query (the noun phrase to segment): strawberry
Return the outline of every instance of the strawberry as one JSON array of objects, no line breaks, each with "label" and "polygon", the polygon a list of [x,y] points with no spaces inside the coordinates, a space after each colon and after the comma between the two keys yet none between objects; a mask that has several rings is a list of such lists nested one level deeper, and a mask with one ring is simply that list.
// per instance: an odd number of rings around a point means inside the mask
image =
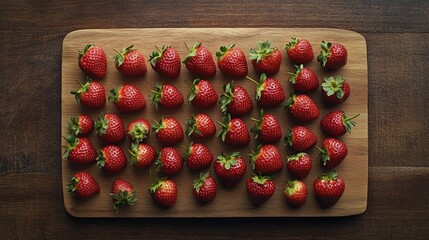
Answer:
[{"label": "strawberry", "polygon": [[350,88],[349,84],[340,76],[338,76],[334,79],[333,77],[325,78],[325,82],[321,85],[322,91],[321,91],[324,101],[330,104],[339,104],[344,102],[350,95]]},{"label": "strawberry", "polygon": [[148,136],[151,130],[151,125],[149,121],[143,118],[139,118],[129,123],[127,127],[127,135],[129,139],[133,142],[135,142],[139,143],[143,141],[148,138]]},{"label": "strawberry", "polygon": [[248,69],[246,57],[244,53],[241,49],[235,47],[235,44],[227,46],[221,46],[219,51],[215,53],[218,58],[218,66],[221,72],[226,75],[231,77],[240,78],[245,77],[248,73]]},{"label": "strawberry", "polygon": [[127,77],[137,77],[145,75],[147,71],[146,61],[142,53],[136,49],[133,49],[133,45],[123,48],[121,52],[115,50],[117,54],[114,58],[115,65],[118,71],[122,74]]},{"label": "strawberry", "polygon": [[149,192],[154,202],[159,205],[166,208],[170,208],[174,206],[176,204],[177,198],[177,188],[176,184],[173,180],[165,178],[164,179],[160,179],[155,181],[149,188]]},{"label": "strawberry", "polygon": [[66,149],[63,155],[63,159],[68,159],[72,163],[78,165],[88,165],[94,163],[96,159],[97,155],[96,151],[94,147],[88,138],[84,137],[79,138],[72,135],[68,135],[65,139],[67,143]]},{"label": "strawberry", "polygon": [[291,147],[296,151],[304,151],[308,149],[317,143],[318,139],[316,135],[308,128],[304,126],[298,126],[300,125],[289,128],[288,135],[284,137],[284,139],[290,147]]},{"label": "strawberry", "polygon": [[216,133],[216,127],[213,121],[208,115],[202,114],[197,114],[186,121],[187,127],[186,134],[193,137],[202,139],[203,138],[209,138],[215,135]]},{"label": "strawberry", "polygon": [[106,102],[106,97],[105,88],[99,83],[88,78],[87,77],[87,82],[84,84],[80,83],[82,82],[76,81],[80,84],[81,88],[76,91],[70,91],[72,92],[70,93],[75,95],[75,100],[83,106],[92,109],[99,109],[104,107]]},{"label": "strawberry", "polygon": [[206,47],[202,46],[201,42],[196,42],[191,50],[185,43],[188,50],[187,56],[182,62],[190,72],[196,75],[203,77],[213,77],[216,72],[216,66],[211,53]]},{"label": "strawberry", "polygon": [[133,165],[139,168],[146,168],[150,166],[154,161],[156,156],[156,153],[155,148],[147,144],[141,143],[140,144],[136,143],[132,143],[131,145],[131,149],[129,150],[130,154],[129,162]]},{"label": "strawberry", "polygon": [[104,169],[107,173],[117,173],[121,171],[125,168],[127,164],[127,160],[125,155],[121,148],[115,145],[107,145],[100,150],[97,159],[97,166]]},{"label": "strawberry", "polygon": [[296,69],[294,73],[288,73],[292,76],[289,79],[289,80],[295,90],[301,92],[306,92],[314,90],[318,88],[319,86],[319,81],[317,75],[310,69],[306,67],[305,68],[302,64],[300,65],[295,65],[295,69]]},{"label": "strawberry", "polygon": [[335,205],[344,193],[345,187],[345,183],[343,179],[339,177],[335,170],[333,170],[327,174],[323,174],[316,179],[313,183],[313,188],[317,198],[321,204],[325,207],[331,207]]},{"label": "strawberry", "polygon": [[214,159],[214,157],[212,153],[208,147],[203,144],[199,143],[192,143],[191,141],[191,143],[187,149],[187,150],[183,157],[184,161],[186,161],[187,167],[192,170],[202,170],[207,168],[210,166]]},{"label": "strawberry", "polygon": [[134,112],[142,110],[146,107],[146,101],[143,95],[137,87],[133,85],[129,84],[125,84],[111,90],[108,98],[109,102],[112,102],[117,107],[119,111],[126,113]]},{"label": "strawberry", "polygon": [[235,87],[233,83],[229,83],[223,86],[224,91],[224,95],[223,93],[220,98],[219,103],[221,105],[221,109],[222,113],[226,114],[227,112],[233,115],[243,115],[248,113],[252,111],[254,107],[252,102],[248,93],[244,88],[240,86],[236,86]]},{"label": "strawberry", "polygon": [[361,114],[358,114],[352,117],[347,117],[344,111],[338,110],[333,110],[323,117],[320,124],[323,131],[328,135],[332,137],[338,137],[343,135],[347,132],[349,132],[350,133],[352,128],[357,124],[352,120],[360,115]]},{"label": "strawberry", "polygon": [[161,50],[158,49],[152,53],[152,55],[148,58],[154,71],[161,74],[163,76],[172,79],[176,78],[179,76],[181,69],[181,63],[180,56],[176,49],[175,49],[170,46],[163,46]]},{"label": "strawberry", "polygon": [[223,153],[219,155],[213,165],[214,171],[217,176],[224,186],[228,187],[232,187],[238,184],[244,175],[247,169],[246,163],[237,151],[229,155],[226,155]]},{"label": "strawberry", "polygon": [[264,175],[273,175],[279,173],[283,169],[284,165],[281,155],[276,146],[270,144],[266,145],[258,145],[256,152],[252,151],[249,155],[250,161],[252,168],[256,173]]},{"label": "strawberry", "polygon": [[156,164],[158,172],[159,172],[165,175],[170,176],[175,175],[179,173],[183,166],[182,156],[181,155],[179,151],[174,148],[170,147],[164,147],[160,152],[157,159],[155,164]]},{"label": "strawberry", "polygon": [[283,88],[277,79],[271,77],[267,77],[264,72],[260,77],[260,81],[259,83],[250,77],[246,77],[256,85],[256,89],[255,98],[258,103],[263,107],[273,107],[278,105],[282,103],[285,99],[285,94]]},{"label": "strawberry", "polygon": [[184,98],[181,92],[173,85],[166,83],[157,83],[156,86],[155,90],[151,90],[152,94],[153,93],[150,97],[155,108],[156,109],[158,110],[158,106],[160,106],[169,109],[177,108],[181,106],[184,102]]},{"label": "strawberry", "polygon": [[73,196],[77,199],[87,199],[99,193],[100,192],[100,188],[98,184],[94,178],[90,173],[83,171],[74,174],[73,177],[69,178],[70,179],[68,184],[66,185],[66,189],[73,194]]},{"label": "strawberry", "polygon": [[208,108],[213,106],[217,103],[218,99],[219,98],[217,93],[212,85],[209,81],[197,78],[197,79],[194,80],[192,84],[190,84],[187,82],[191,89],[189,93],[187,98],[189,102],[193,105],[199,108]]},{"label": "strawberry", "polygon": [[286,201],[290,206],[298,208],[305,204],[307,198],[308,192],[307,185],[306,187],[305,183],[299,180],[295,180],[293,181],[288,181],[288,182],[285,188],[284,193]]},{"label": "strawberry", "polygon": [[266,176],[255,175],[250,178],[246,180],[246,190],[251,202],[255,205],[261,205],[268,201],[271,198],[275,191],[275,183],[273,182],[271,177],[267,176]]},{"label": "strawberry", "polygon": [[303,179],[307,177],[312,167],[312,160],[310,156],[306,153],[302,152],[300,152],[287,158],[287,168],[291,174],[292,173],[296,178]]},{"label": "strawberry", "polygon": [[256,72],[260,73],[264,73],[268,75],[273,75],[278,73],[279,71],[282,60],[282,55],[281,51],[276,48],[271,47],[271,40],[264,41],[266,42],[260,41],[258,43],[258,49],[250,49],[250,56],[249,58],[252,62],[252,64]]},{"label": "strawberry", "polygon": [[317,58],[317,60],[323,67],[327,69],[334,70],[342,67],[346,65],[347,61],[347,50],[342,44],[338,43],[334,43],[322,41],[321,45],[321,49],[322,49],[320,54]]},{"label": "strawberry", "polygon": [[292,118],[293,118],[300,121],[306,122],[311,121],[317,119],[320,115],[320,111],[318,107],[315,103],[308,95],[304,94],[299,94],[297,95],[291,92],[291,96],[285,106],[288,110]]},{"label": "strawberry", "polygon": [[264,112],[262,108],[260,111],[260,119],[257,119],[251,118],[255,123],[255,125],[251,130],[252,133],[255,133],[255,139],[259,139],[261,141],[265,143],[272,143],[276,142],[282,138],[282,131],[279,123],[277,119],[274,115],[270,114],[264,114]]},{"label": "strawberry", "polygon": [[118,115],[114,114],[105,114],[101,113],[99,117],[95,123],[96,132],[99,137],[106,143],[114,143],[119,142],[125,139],[126,135],[126,133],[124,125],[122,120]]},{"label": "strawberry", "polygon": [[78,55],[78,60],[80,69],[85,73],[90,76],[98,79],[102,79],[106,75],[107,69],[107,56],[102,48],[93,44],[87,44],[83,50],[79,50]]},{"label": "strawberry", "polygon": [[321,148],[317,148],[319,151],[322,166],[327,170],[330,170],[334,168],[340,164],[346,157],[348,153],[348,150],[346,144],[337,139],[333,138],[327,138],[322,142],[322,146]]},{"label": "strawberry", "polygon": [[212,201],[215,199],[217,190],[217,184],[215,179],[211,176],[210,176],[209,172],[202,172],[199,177],[194,180],[193,185],[193,194],[195,198],[199,201],[203,203],[207,203]]},{"label": "strawberry", "polygon": [[296,64],[305,64],[310,62],[313,60],[314,56],[312,47],[309,41],[305,39],[301,39],[296,37],[293,37],[290,42],[286,44],[285,48],[290,61]]},{"label": "strawberry", "polygon": [[125,205],[133,206],[137,199],[136,196],[136,191],[132,184],[125,180],[121,179],[115,179],[113,183],[112,188],[110,195],[111,196],[114,203],[113,206],[116,212],[119,212],[119,209]]},{"label": "strawberry", "polygon": [[184,138],[184,132],[182,127],[179,122],[175,119],[170,117],[164,117],[158,122],[154,122],[156,123],[152,125],[152,131],[154,131],[156,137],[160,143],[170,146],[175,144],[183,140]]},{"label": "strawberry", "polygon": [[242,119],[238,118],[232,118],[232,120],[229,114],[228,115],[224,117],[224,123],[218,122],[220,121],[217,122],[222,128],[218,133],[217,137],[221,137],[222,141],[230,145],[235,146],[245,146],[249,144],[250,142],[250,136],[249,131],[245,123]]},{"label": "strawberry", "polygon": [[66,126],[69,131],[69,133],[74,135],[77,136],[83,136],[88,134],[92,132],[94,127],[94,122],[91,118],[91,117],[85,114],[79,114],[72,117],[71,118],[68,122]]}]

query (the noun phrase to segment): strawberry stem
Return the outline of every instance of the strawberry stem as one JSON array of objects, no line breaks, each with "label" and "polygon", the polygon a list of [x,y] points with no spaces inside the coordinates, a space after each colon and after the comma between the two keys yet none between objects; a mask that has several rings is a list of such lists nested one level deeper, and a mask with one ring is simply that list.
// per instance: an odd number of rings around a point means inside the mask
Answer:
[{"label": "strawberry stem", "polygon": [[252,82],[257,86],[261,85],[256,81],[248,76],[245,77]]}]

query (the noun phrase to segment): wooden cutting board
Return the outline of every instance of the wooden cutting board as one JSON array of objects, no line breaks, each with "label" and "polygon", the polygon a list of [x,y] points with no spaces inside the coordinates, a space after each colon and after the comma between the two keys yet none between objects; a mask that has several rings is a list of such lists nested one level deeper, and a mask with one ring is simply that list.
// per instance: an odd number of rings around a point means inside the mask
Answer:
[{"label": "wooden cutting board", "polygon": [[[273,44],[283,51],[283,62],[279,73],[275,76],[281,83],[288,97],[290,90],[287,73],[294,70],[283,49],[290,38],[296,36],[307,39],[312,43],[315,57],[320,53],[320,44],[322,40],[342,43],[348,50],[348,64],[340,70],[329,72],[324,71],[315,59],[308,66],[316,72],[321,83],[324,77],[342,75],[351,85],[351,96],[344,104],[334,107],[328,107],[321,103],[320,89],[309,94],[321,109],[321,117],[316,121],[304,124],[314,131],[320,137],[316,146],[320,146],[325,136],[319,126],[321,118],[330,110],[341,109],[350,115],[361,114],[356,120],[357,125],[350,134],[340,137],[348,146],[349,154],[337,169],[338,173],[346,181],[346,188],[343,196],[335,206],[329,209],[321,208],[316,201],[312,187],[313,180],[322,173],[316,147],[311,148],[308,152],[313,159],[313,169],[304,181],[309,189],[308,199],[305,205],[298,209],[290,208],[285,202],[283,193],[286,183],[291,177],[286,168],[275,178],[276,192],[264,206],[256,207],[249,203],[246,193],[244,178],[234,189],[226,189],[219,185],[216,199],[211,203],[204,205],[195,201],[192,194],[192,181],[199,173],[191,172],[185,165],[179,175],[173,177],[178,186],[178,202],[172,209],[163,209],[153,203],[147,190],[154,178],[154,169],[137,169],[130,165],[122,172],[115,175],[106,175],[95,165],[77,169],[66,160],[62,161],[62,185],[66,211],[77,217],[231,217],[300,217],[343,216],[360,214],[366,210],[367,202],[368,171],[368,83],[366,42],[363,36],[355,32],[337,29],[310,28],[306,29],[294,28],[226,28],[158,29],[90,29],[71,32],[64,39],[62,57],[62,136],[68,135],[65,126],[71,116],[81,113],[87,113],[95,120],[100,113],[117,113],[123,118],[125,126],[134,119],[142,117],[151,121],[158,120],[163,116],[172,116],[178,119],[184,127],[186,119],[199,112],[210,114],[214,120],[221,120],[222,116],[219,107],[201,110],[194,108],[187,101],[180,109],[156,111],[152,105],[140,112],[132,114],[120,114],[112,103],[107,103],[103,109],[94,111],[85,109],[76,102],[70,91],[75,90],[79,87],[75,80],[84,81],[84,75],[78,67],[77,52],[90,42],[103,48],[108,56],[114,56],[116,51],[132,44],[142,52],[147,59],[156,46],[170,45],[177,49],[183,60],[187,53],[185,45],[192,46],[195,41],[200,41],[211,50],[214,58],[219,46],[234,43],[248,55],[249,48],[255,48],[259,40],[271,39]],[[101,81],[107,92],[122,83],[130,83],[135,85],[142,91],[149,104],[150,90],[154,88],[156,82],[167,81],[152,70],[148,63],[148,73],[143,77],[135,79],[124,79],[115,68],[113,60],[109,57],[107,76]],[[69,177],[79,170],[91,171],[101,188],[100,194],[88,200],[76,200],[64,189]],[[114,213],[110,192],[114,178],[124,178],[136,187],[138,200],[134,206],[122,208],[119,213]],[[248,160],[249,149],[255,149],[258,143],[252,139],[250,146],[239,148],[228,147],[215,137],[203,142],[209,146],[215,157],[222,152],[229,153],[237,150]],[[283,109],[283,105],[265,111],[276,115],[282,124],[283,136],[291,126],[297,125]],[[182,66],[180,77],[172,82],[186,96],[189,90],[184,80],[191,81],[195,78]],[[218,69],[216,76],[210,79],[219,95],[222,94],[222,85],[233,80],[222,75]],[[244,78],[234,79],[236,85],[244,86],[253,98],[255,89],[254,84]],[[277,143],[284,160],[294,152],[282,140]],[[250,130],[254,123],[249,119],[253,117],[258,118],[259,107],[255,107],[252,113],[242,117]],[[93,131],[89,137],[97,150],[101,148],[102,144]],[[162,147],[152,133],[147,141],[159,151]],[[188,146],[191,140],[186,136],[184,141],[176,146],[180,152],[184,153],[183,145]],[[128,158],[129,139],[120,144]],[[248,60],[250,78],[259,79]],[[249,166],[245,179],[252,174]],[[213,168],[209,171],[214,175]]]}]

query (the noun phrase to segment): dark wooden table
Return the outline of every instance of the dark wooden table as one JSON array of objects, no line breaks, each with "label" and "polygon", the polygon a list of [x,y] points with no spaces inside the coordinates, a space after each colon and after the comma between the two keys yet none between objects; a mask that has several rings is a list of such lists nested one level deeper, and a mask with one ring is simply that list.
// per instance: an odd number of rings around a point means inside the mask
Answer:
[{"label": "dark wooden table", "polygon": [[[268,236],[272,238],[340,238],[427,239],[429,235],[429,141],[427,125],[429,113],[429,65],[429,1],[326,1],[323,5],[310,1],[235,1],[131,1],[124,3],[120,1],[34,1],[16,0],[0,2],[0,43],[2,47],[0,55],[1,90],[0,141],[0,233],[1,239],[66,239],[78,236],[94,239],[120,236],[124,239],[146,238],[151,239],[203,238],[224,239],[233,237],[255,239]],[[61,126],[61,48],[63,39],[70,31],[86,28],[145,28],[150,27],[320,27],[341,28],[359,32],[366,38],[368,47],[369,91],[369,186],[367,211],[362,215],[339,218],[257,218],[211,219],[79,219],[68,216],[63,206],[61,176]]]}]

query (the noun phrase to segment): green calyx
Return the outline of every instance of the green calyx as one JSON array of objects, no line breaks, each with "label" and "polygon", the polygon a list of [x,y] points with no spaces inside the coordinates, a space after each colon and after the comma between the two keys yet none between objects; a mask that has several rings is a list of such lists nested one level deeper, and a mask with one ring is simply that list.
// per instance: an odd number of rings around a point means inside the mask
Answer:
[{"label": "green calyx", "polygon": [[299,153],[298,153],[294,155],[292,155],[287,158],[287,162],[296,161],[298,161],[301,157],[306,156],[307,156],[307,153],[301,152]]},{"label": "green calyx", "polygon": [[333,43],[329,42],[322,41],[321,44],[321,49],[322,49],[320,54],[317,58],[317,61],[323,66],[325,66],[330,55],[330,49]]},{"label": "green calyx", "polygon": [[101,136],[105,135],[108,127],[109,120],[105,118],[105,117],[104,113],[101,113],[98,118],[96,122],[95,123],[96,134],[100,136]]},{"label": "green calyx", "polygon": [[151,193],[151,194],[156,192],[156,190],[162,186],[164,181],[167,179],[165,178],[161,178],[156,180],[154,180],[156,181],[152,183],[148,189],[149,193]]},{"label": "green calyx", "polygon": [[89,91],[89,85],[92,80],[87,76],[86,78],[86,82],[83,84],[78,80],[75,81],[78,82],[80,86],[80,88],[76,91],[71,91],[70,93],[74,95],[77,102],[80,103],[80,98],[81,94],[86,92]]},{"label": "green calyx", "polygon": [[106,157],[104,156],[104,152],[101,150],[99,150],[99,153],[96,159],[97,163],[96,161],[96,165],[100,168],[103,168],[105,165],[106,161]]},{"label": "green calyx", "polygon": [[134,205],[137,199],[136,197],[136,193],[135,188],[134,190],[130,192],[127,190],[124,191],[120,190],[119,190],[115,193],[110,193],[110,195],[112,198],[114,202],[114,204],[113,205],[116,212],[119,212],[119,209],[125,205]]},{"label": "green calyx", "polygon": [[216,56],[219,58],[223,57],[227,52],[227,51],[231,49],[236,45],[234,44],[226,46],[221,46],[220,49],[221,50],[216,52]]},{"label": "green calyx", "polygon": [[296,79],[299,75],[303,69],[304,68],[303,64],[299,65],[295,65],[295,71],[294,73],[290,72],[287,73],[290,75],[292,76],[289,79],[290,83],[295,84],[296,84]]},{"label": "green calyx", "polygon": [[130,154],[129,162],[131,165],[135,165],[136,164],[138,160],[139,150],[139,144],[135,142],[132,142],[131,145],[130,149],[128,151]]},{"label": "green calyx", "polygon": [[159,48],[155,46],[157,50],[153,51],[153,52],[149,57],[149,61],[153,67],[155,67],[157,62],[162,56],[166,50],[167,49],[171,47],[172,46],[168,46],[164,45],[161,50]]},{"label": "green calyx", "polygon": [[195,97],[198,93],[197,85],[198,85],[201,80],[202,79],[198,78],[194,80],[192,84],[190,84],[190,83],[186,81],[186,82],[189,86],[190,87],[190,91],[187,97],[188,101],[191,102]]},{"label": "green calyx", "polygon": [[293,37],[290,42],[286,43],[285,48],[287,50],[292,48],[299,42],[299,38],[295,37]]},{"label": "green calyx", "polygon": [[258,82],[251,78],[247,76],[245,77],[249,80],[253,82],[256,86],[255,98],[258,102],[260,98],[263,90],[264,90],[266,86],[265,81],[266,83],[267,75],[264,73],[262,73],[260,77],[260,82]]},{"label": "green calyx", "polygon": [[324,77],[325,81],[322,85],[322,89],[326,92],[327,96],[331,96],[335,94],[335,96],[339,99],[340,99],[344,96],[344,92],[342,88],[345,80],[341,77],[343,76],[337,76],[334,80],[334,77],[330,76],[332,77],[325,78]]},{"label": "green calyx", "polygon": [[76,116],[71,117],[69,121],[67,122],[66,127],[68,129],[69,133],[75,136],[82,134],[82,130],[80,126],[79,119],[79,115],[74,115]]},{"label": "green calyx", "polygon": [[201,42],[197,42],[193,44],[195,45],[190,49],[188,47],[185,42],[185,45],[188,50],[188,53],[186,57],[182,62],[184,64],[186,64],[187,61],[193,57],[195,57],[196,56],[197,48],[201,46],[202,43]]},{"label": "green calyx", "polygon": [[79,138],[78,138],[73,135],[68,135],[68,136],[64,138],[66,140],[67,144],[68,145],[64,146],[66,149],[63,154],[63,159],[67,159],[71,151],[75,149],[79,142]]},{"label": "green calyx", "polygon": [[266,182],[266,181],[274,179],[270,176],[268,176],[258,175],[254,174],[251,178],[253,181],[254,182],[260,185],[264,185]]},{"label": "green calyx", "polygon": [[144,140],[148,137],[148,129],[145,128],[141,122],[134,124],[132,128],[128,133],[131,137],[133,141],[138,143],[143,141]]},{"label": "green calyx", "polygon": [[199,194],[199,192],[201,188],[204,184],[206,180],[209,176],[209,172],[208,171],[206,172],[201,172],[198,178],[194,179],[193,183],[193,187]]},{"label": "green calyx", "polygon": [[337,172],[335,171],[337,170],[333,170],[327,173],[324,173],[319,176],[319,179],[323,181],[328,181],[337,180],[338,176]]},{"label": "green calyx", "polygon": [[232,167],[237,165],[237,163],[236,159],[241,156],[239,152],[234,152],[229,155],[227,155],[223,153],[217,157],[217,162],[221,164],[227,170],[228,170]]},{"label": "green calyx", "polygon": [[112,103],[116,103],[120,101],[120,96],[119,91],[120,93],[121,86],[119,86],[111,90],[110,91],[110,95],[108,97],[108,101]]},{"label": "green calyx", "polygon": [[262,145],[258,145],[256,151],[250,150],[250,152],[248,156],[249,156],[250,160],[250,164],[253,170],[255,167],[255,163],[259,157],[261,153],[261,151]]},{"label": "green calyx", "polygon": [[78,60],[80,60],[84,55],[91,47],[95,46],[95,44],[87,44],[84,48],[83,50],[79,50],[78,53]]},{"label": "green calyx", "polygon": [[224,88],[224,93],[220,96],[219,103],[221,106],[221,110],[224,115],[225,113],[226,115],[228,106],[230,105],[233,99],[234,87],[233,82],[224,85],[223,90]]},{"label": "green calyx", "polygon": [[192,154],[193,148],[193,142],[191,142],[187,148],[184,146],[183,146],[186,150],[187,151],[183,154],[182,159],[184,161],[186,161],[188,157]]},{"label": "green calyx", "polygon": [[255,134],[255,139],[258,139],[260,130],[262,126],[263,121],[264,111],[265,110],[261,109],[259,115],[260,115],[260,119],[251,118],[251,120],[255,122],[255,126],[250,129],[251,132]]},{"label": "green calyx", "polygon": [[225,139],[228,132],[229,132],[230,126],[231,117],[230,114],[227,114],[223,119],[223,123],[218,121],[215,121],[221,126],[221,130],[218,132],[217,137],[221,137],[222,141],[225,142]]},{"label": "green calyx", "polygon": [[258,49],[250,49],[250,55],[249,59],[252,60],[256,60],[257,63],[267,56],[269,56],[276,48],[271,47],[271,40],[268,39],[268,40],[264,42],[262,41],[258,41],[258,45],[257,43]]},{"label": "green calyx", "polygon": [[152,103],[157,111],[158,109],[158,104],[162,97],[163,85],[162,83],[157,82],[155,88],[155,90],[151,90],[152,94],[150,96]]},{"label": "green calyx", "polygon": [[74,177],[69,178],[69,182],[67,183],[66,188],[69,191],[67,192],[72,192],[72,193],[76,191],[77,186],[79,182],[79,179],[78,178],[74,176]]},{"label": "green calyx", "polygon": [[288,109],[293,106],[295,102],[296,94],[292,91],[290,94],[290,96],[284,107],[286,109]]},{"label": "green calyx", "polygon": [[121,52],[120,52],[116,50],[115,51],[117,54],[114,58],[115,65],[117,66],[121,66],[123,64],[125,56],[126,55],[132,50],[138,50],[133,48],[134,45],[129,45],[131,46],[125,47],[123,48]]},{"label": "green calyx", "polygon": [[289,195],[293,195],[297,189],[299,181],[297,180],[289,180],[287,183],[285,190]]},{"label": "green calyx", "polygon": [[191,119],[186,120],[187,129],[186,130],[186,134],[189,136],[193,134],[194,133],[198,135],[202,136],[202,134],[198,128],[197,123],[197,121],[194,115],[190,118]]},{"label": "green calyx", "polygon": [[152,131],[154,131],[156,133],[160,130],[165,128],[166,127],[164,123],[164,117],[163,117],[157,122],[155,121],[153,125],[152,123]]},{"label": "green calyx", "polygon": [[361,115],[359,113],[352,117],[347,117],[345,113],[343,111],[342,116],[342,121],[345,128],[347,132],[351,133],[351,130],[356,124],[357,123],[352,120],[356,118]]},{"label": "green calyx", "polygon": [[287,145],[289,145],[291,148],[293,144],[293,131],[291,127],[288,131],[288,133],[284,138],[285,141]]},{"label": "green calyx", "polygon": [[328,161],[330,161],[330,156],[328,151],[326,147],[324,146],[321,148],[317,147],[317,149],[319,152],[320,160],[322,165],[325,166]]}]

